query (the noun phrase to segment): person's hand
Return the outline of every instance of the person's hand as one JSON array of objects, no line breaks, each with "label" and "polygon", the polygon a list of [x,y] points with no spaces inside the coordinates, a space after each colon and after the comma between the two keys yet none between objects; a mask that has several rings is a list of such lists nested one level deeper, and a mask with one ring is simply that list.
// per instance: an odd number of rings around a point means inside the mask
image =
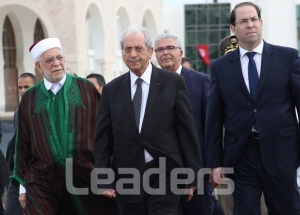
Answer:
[{"label": "person's hand", "polygon": [[209,181],[212,182],[212,187],[214,188],[218,186],[220,184],[225,184],[223,178],[225,178],[226,177],[224,173],[224,171],[222,167],[217,167],[212,169],[210,174]]},{"label": "person's hand", "polygon": [[190,201],[192,199],[194,191],[198,188],[196,187],[189,187],[186,192],[186,194],[188,194],[187,202],[188,201]]},{"label": "person's hand", "polygon": [[26,205],[26,193],[21,193],[19,196],[19,201],[23,209],[25,209]]},{"label": "person's hand", "polygon": [[104,190],[106,191],[102,192],[102,195],[107,196],[105,197],[111,198],[116,197],[116,191],[114,190]]}]

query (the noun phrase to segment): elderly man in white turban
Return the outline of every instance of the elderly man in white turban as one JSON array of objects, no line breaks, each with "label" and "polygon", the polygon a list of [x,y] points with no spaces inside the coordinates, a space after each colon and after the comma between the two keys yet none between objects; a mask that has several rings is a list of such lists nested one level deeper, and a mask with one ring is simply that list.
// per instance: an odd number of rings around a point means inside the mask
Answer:
[{"label": "elderly man in white turban", "polygon": [[[94,142],[94,133],[100,97],[98,92],[92,83],[82,78],[66,74],[65,58],[62,53],[60,41],[56,38],[47,38],[33,44],[30,48],[30,52],[35,62],[36,69],[43,75],[44,79],[24,93],[18,112],[19,117],[17,130],[14,173],[11,178],[15,187],[24,186],[26,190],[26,201],[20,201],[27,214],[56,214],[77,214],[100,215],[117,214],[115,202],[102,196],[96,195],[91,191],[90,175],[94,167],[94,158],[93,154]],[[85,192],[78,192],[79,188],[87,188],[79,190]]]}]

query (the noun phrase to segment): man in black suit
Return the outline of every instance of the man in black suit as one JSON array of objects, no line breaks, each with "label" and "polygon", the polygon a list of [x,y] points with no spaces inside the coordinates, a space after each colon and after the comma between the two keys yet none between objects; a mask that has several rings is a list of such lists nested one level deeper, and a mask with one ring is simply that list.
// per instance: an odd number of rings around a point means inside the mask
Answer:
[{"label": "man in black suit", "polygon": [[[225,176],[223,167],[234,167],[234,173],[230,176],[234,182],[235,188],[233,193],[234,203],[233,214],[253,215],[260,214],[260,199],[263,190],[269,214],[289,214],[298,215],[300,211],[299,196],[296,180],[296,171],[300,163],[300,142],[299,124],[296,116],[295,107],[299,116],[300,104],[300,61],[297,50],[290,48],[277,46],[269,44],[262,39],[262,30],[263,26],[260,7],[250,2],[244,2],[235,6],[230,16],[230,25],[232,33],[238,38],[239,48],[228,54],[214,61],[211,65],[211,75],[207,106],[206,135],[206,145],[208,166],[212,168],[212,178],[215,183],[222,184]],[[223,144],[223,124],[225,128],[224,145]]]},{"label": "man in black suit", "polygon": [[[165,33],[157,36],[154,46],[156,58],[161,68],[174,72],[184,77],[187,86],[190,102],[192,106],[196,128],[202,156],[202,167],[206,167],[205,144],[205,129],[206,107],[206,103],[209,81],[209,76],[186,68],[181,65],[181,63],[183,52],[181,42],[176,35]],[[191,201],[187,202],[185,196],[183,195],[180,202],[182,209],[184,215],[196,215],[200,214],[205,215],[211,215],[214,207],[212,199],[212,187],[207,176],[204,180],[204,193],[199,195],[195,195]]]},{"label": "man in black suit", "polygon": [[[190,168],[191,172],[195,173],[195,179],[188,182],[188,199],[190,200],[197,185],[197,173],[201,167],[201,157],[193,115],[184,79],[178,75],[165,70],[159,69],[150,63],[153,51],[150,34],[146,28],[128,28],[123,34],[121,39],[122,57],[130,71],[112,81],[103,87],[102,96],[99,112],[95,140],[95,157],[96,167],[109,168],[111,156],[113,156],[112,168],[116,175],[115,185],[108,185],[100,184],[99,188],[105,190],[101,193],[108,197],[116,197],[120,214],[125,215],[129,214],[150,215],[176,215],[180,196],[174,192],[173,185],[171,188],[171,171],[175,168]],[[138,195],[122,194],[119,184],[128,175],[121,174],[122,168],[135,168],[139,173],[141,177],[134,181],[140,183],[137,186],[140,192]],[[161,172],[165,173],[165,177],[151,176],[149,181],[143,178],[144,172],[152,167],[158,168]],[[150,184],[151,189],[165,186],[163,194],[150,193],[148,189],[140,188],[146,184]],[[162,168],[163,164],[159,160],[165,159],[166,166]],[[128,189],[129,185],[125,184],[124,189]]]},{"label": "man in black suit", "polygon": [[[21,214],[22,210],[22,208],[20,202],[26,202],[26,195],[23,190],[19,193],[14,187],[11,183],[9,183],[6,200],[6,207],[4,213],[4,215],[16,214]],[[20,99],[23,95],[29,88],[37,83],[36,76],[31,73],[23,73],[19,76],[18,81],[18,92],[20,97]],[[13,137],[8,144],[6,155],[6,160],[10,170],[12,172],[14,168],[15,143],[16,139],[16,131]],[[14,114],[14,128],[16,128],[18,123],[18,110],[16,110]]]},{"label": "man in black suit", "polygon": [[[2,196],[4,192],[4,187],[7,186],[7,185],[9,181],[9,173],[10,175],[9,169],[6,162],[4,155],[1,149],[0,150],[0,215],[3,215],[4,213],[4,211],[2,201]],[[1,121],[0,123],[0,144],[2,140],[2,130]]]}]

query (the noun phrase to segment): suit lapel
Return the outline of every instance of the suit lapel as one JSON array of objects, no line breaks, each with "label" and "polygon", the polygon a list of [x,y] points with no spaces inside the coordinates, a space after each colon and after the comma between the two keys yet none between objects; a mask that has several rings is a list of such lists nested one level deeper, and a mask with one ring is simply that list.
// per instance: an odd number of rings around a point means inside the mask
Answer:
[{"label": "suit lapel", "polygon": [[240,60],[240,55],[239,48],[237,48],[232,54],[231,63],[232,61],[231,67],[234,74],[238,83],[244,92],[248,97],[248,98],[252,100],[251,96],[249,92],[245,83],[244,77],[243,77],[241,65]]},{"label": "suit lapel", "polygon": [[163,83],[161,79],[160,78],[160,73],[157,67],[155,67],[152,63],[152,71],[150,84],[148,97],[144,116],[143,123],[142,127],[141,132],[142,133],[149,118],[154,107],[158,96]]},{"label": "suit lapel", "polygon": [[134,116],[132,104],[131,93],[131,85],[130,76],[130,72],[128,72],[125,76],[121,87],[120,88],[121,96],[123,101],[124,107],[128,116],[129,120],[132,121],[133,126],[136,128],[136,125],[134,120]]},{"label": "suit lapel", "polygon": [[264,46],[262,55],[261,66],[260,78],[258,86],[257,96],[257,100],[262,89],[264,83],[269,73],[271,65],[273,61],[273,57],[271,56],[273,53],[273,51],[271,47],[268,43],[264,42]]}]

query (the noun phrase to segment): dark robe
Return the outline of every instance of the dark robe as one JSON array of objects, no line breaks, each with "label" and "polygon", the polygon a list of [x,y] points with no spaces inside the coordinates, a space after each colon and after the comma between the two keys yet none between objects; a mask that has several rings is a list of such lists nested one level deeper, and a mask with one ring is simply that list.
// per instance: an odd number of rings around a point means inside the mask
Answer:
[{"label": "dark robe", "polygon": [[[23,95],[18,112],[18,125],[16,137],[15,166],[13,174],[11,178],[13,183],[16,188],[21,184],[26,187],[26,195],[27,203],[26,214],[73,214],[102,215],[117,214],[115,201],[99,195],[95,195],[91,190],[91,172],[94,168],[94,158],[93,154],[94,146],[94,133],[100,97],[98,92],[91,82],[81,78],[73,76],[67,74],[66,81],[61,89],[54,95],[51,91],[46,89],[43,81],[31,88]],[[74,195],[75,188],[88,188],[88,195]],[[73,171],[73,177],[66,182],[66,169]],[[68,169],[66,162],[66,158],[73,158],[73,167]]]}]

